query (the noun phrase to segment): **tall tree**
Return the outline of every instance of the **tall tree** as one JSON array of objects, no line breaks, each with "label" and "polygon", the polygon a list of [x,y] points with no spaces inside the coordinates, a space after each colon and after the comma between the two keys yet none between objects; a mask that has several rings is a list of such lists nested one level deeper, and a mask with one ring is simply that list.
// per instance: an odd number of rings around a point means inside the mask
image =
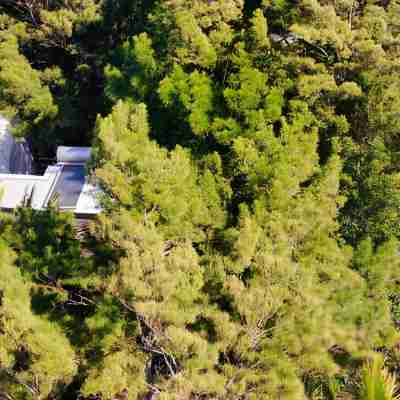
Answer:
[{"label": "tall tree", "polygon": [[1,260],[0,265],[1,275],[8,278],[1,280],[0,285],[1,304],[0,309],[0,322],[2,329],[2,333],[0,337],[0,392],[5,396],[23,399],[29,397],[38,399],[46,397],[51,394],[57,396],[71,381],[77,370],[77,364],[74,351],[64,333],[53,323],[32,313],[30,291],[33,285],[24,279],[19,269],[14,264],[15,256],[2,242],[0,246]]}]

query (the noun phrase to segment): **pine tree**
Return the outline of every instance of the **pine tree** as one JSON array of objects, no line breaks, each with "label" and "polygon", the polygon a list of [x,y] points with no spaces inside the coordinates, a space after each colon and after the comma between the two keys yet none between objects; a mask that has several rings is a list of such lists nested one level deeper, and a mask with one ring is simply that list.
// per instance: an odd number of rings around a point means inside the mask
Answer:
[{"label": "pine tree", "polygon": [[74,352],[66,336],[56,324],[36,315],[32,311],[30,293],[32,284],[23,277],[19,269],[14,265],[15,255],[7,248],[5,244],[1,242],[1,261],[0,265],[1,275],[8,278],[0,282],[1,303],[0,308],[0,324],[2,328],[2,334],[0,338],[0,378],[1,386],[0,393],[22,399],[28,396],[39,399],[47,397],[51,393],[55,395],[71,382],[77,370],[77,364]]},{"label": "pine tree", "polygon": [[0,111],[11,117],[16,118],[19,122],[16,133],[19,135],[26,135],[29,129],[35,128],[44,136],[44,129],[49,129],[54,121],[58,111],[57,107],[54,103],[52,95],[48,87],[42,84],[40,73],[32,68],[28,61],[19,51],[18,40],[11,32],[4,31],[0,37],[0,57],[8,61],[0,66]]}]

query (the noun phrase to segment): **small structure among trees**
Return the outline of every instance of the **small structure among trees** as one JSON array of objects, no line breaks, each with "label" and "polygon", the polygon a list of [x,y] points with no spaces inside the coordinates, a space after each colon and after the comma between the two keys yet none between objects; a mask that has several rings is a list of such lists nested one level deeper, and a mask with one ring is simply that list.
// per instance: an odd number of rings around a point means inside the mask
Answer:
[{"label": "small structure among trees", "polygon": [[43,176],[23,174],[0,174],[0,190],[3,192],[0,200],[0,208],[7,210],[11,210],[23,205],[29,205],[38,210],[46,208],[52,200],[56,201],[60,210],[72,211],[78,217],[84,216],[84,217],[98,214],[101,210],[99,202],[100,189],[94,184],[90,180],[86,172],[86,164],[91,155],[91,149],[87,147],[73,147],[59,146],[57,152],[57,161],[56,165],[48,166]]}]

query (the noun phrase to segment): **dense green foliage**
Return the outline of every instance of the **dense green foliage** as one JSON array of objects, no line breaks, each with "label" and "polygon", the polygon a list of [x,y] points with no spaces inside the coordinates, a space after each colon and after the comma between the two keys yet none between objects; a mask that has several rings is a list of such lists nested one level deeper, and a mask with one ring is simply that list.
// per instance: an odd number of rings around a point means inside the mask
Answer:
[{"label": "dense green foliage", "polygon": [[25,207],[0,219],[0,396],[10,400],[47,399],[272,400],[395,399],[400,373],[399,334],[400,320],[400,0],[352,0],[4,0],[0,2],[0,113],[14,119],[15,135],[28,137],[36,157],[52,158],[57,144],[93,146],[91,169],[104,189],[104,212],[90,225],[90,233],[82,240],[76,239],[73,218],[52,208],[38,212]]}]

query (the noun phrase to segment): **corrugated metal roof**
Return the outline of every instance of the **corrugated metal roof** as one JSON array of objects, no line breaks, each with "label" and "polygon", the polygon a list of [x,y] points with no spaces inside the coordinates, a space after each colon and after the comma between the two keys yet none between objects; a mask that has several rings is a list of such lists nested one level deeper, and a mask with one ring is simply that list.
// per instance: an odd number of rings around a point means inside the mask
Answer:
[{"label": "corrugated metal roof", "polygon": [[31,204],[32,208],[38,209],[42,208],[52,184],[52,180],[51,177],[45,176],[22,175],[4,174],[0,174],[0,190],[2,194],[0,201],[0,207],[6,209],[13,209],[24,204],[27,197],[31,197]]}]

